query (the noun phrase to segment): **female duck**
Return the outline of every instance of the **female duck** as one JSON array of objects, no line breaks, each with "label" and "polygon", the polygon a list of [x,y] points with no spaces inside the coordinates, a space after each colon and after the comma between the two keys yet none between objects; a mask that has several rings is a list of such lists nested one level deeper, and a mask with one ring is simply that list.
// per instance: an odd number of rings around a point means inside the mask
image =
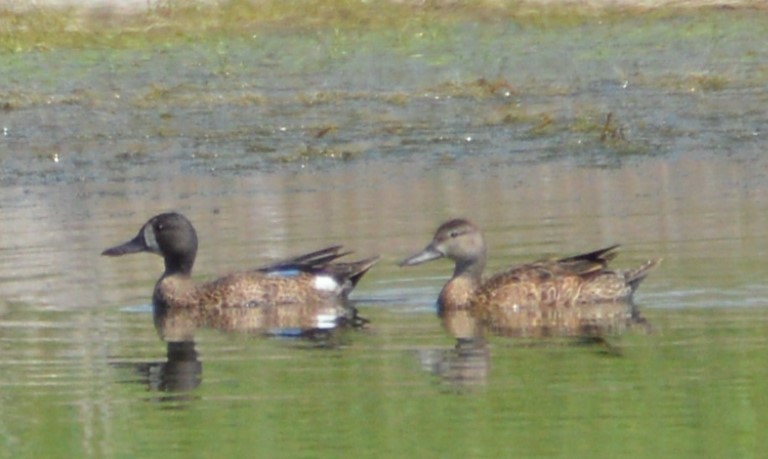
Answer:
[{"label": "female duck", "polygon": [[540,261],[510,268],[483,281],[482,276],[486,261],[486,247],[482,234],[476,225],[466,219],[453,219],[441,225],[425,249],[401,262],[400,266],[411,266],[443,257],[451,259],[455,264],[453,276],[443,288],[438,299],[438,312],[448,330],[458,338],[474,338],[478,333],[477,324],[497,334],[519,336],[570,336],[593,335],[619,331],[639,317],[632,303],[633,292],[652,268],[658,264],[658,260],[649,261],[634,269],[623,271],[608,270],[607,264],[617,255],[615,246],[567,258]]},{"label": "female duck", "polygon": [[351,263],[333,262],[350,252],[340,252],[341,246],[336,246],[281,261],[255,269],[231,274],[208,283],[199,284],[190,279],[198,245],[196,232],[189,220],[179,213],[164,213],[151,218],[141,229],[136,237],[125,243],[105,250],[101,255],[116,256],[141,252],[155,253],[163,257],[166,269],[155,285],[153,296],[153,311],[155,325],[162,337],[170,342],[191,339],[195,329],[204,326],[230,331],[249,331],[268,332],[290,330],[307,331],[332,328],[346,320],[356,324],[362,320],[347,304],[347,296],[361,278],[378,260],[378,256]]}]

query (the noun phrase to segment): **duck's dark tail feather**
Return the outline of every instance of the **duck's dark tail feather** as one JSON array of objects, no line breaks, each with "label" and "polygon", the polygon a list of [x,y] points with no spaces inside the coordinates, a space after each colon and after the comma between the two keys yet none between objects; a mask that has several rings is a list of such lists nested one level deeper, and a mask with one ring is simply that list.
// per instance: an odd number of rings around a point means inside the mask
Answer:
[{"label": "duck's dark tail feather", "polygon": [[643,281],[650,271],[660,264],[663,259],[659,259],[649,260],[637,267],[624,272],[624,276],[628,285],[630,286],[633,292],[638,288],[639,284]]},{"label": "duck's dark tail feather", "polygon": [[324,270],[331,274],[343,284],[343,296],[347,296],[355,287],[359,281],[368,271],[371,267],[379,261],[380,257],[377,255],[372,257],[354,262],[344,263],[334,263],[327,266]]},{"label": "duck's dark tail feather", "polygon": [[349,280],[354,288],[363,275],[366,274],[371,267],[378,262],[381,256],[377,255],[372,257],[354,262],[344,263],[335,263],[328,266],[328,268],[334,275],[342,277]]}]

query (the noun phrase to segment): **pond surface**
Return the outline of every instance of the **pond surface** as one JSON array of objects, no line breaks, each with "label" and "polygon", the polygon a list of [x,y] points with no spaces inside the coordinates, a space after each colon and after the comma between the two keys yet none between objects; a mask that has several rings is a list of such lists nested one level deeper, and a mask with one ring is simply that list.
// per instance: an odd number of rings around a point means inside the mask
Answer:
[{"label": "pond surface", "polygon": [[[768,104],[768,23],[763,13],[724,11],[545,28],[502,23],[411,26],[395,31],[254,31],[253,37],[134,50],[56,50],[0,56],[0,125],[0,457],[768,457],[768,364],[768,305],[765,272],[768,189],[765,123]],[[615,341],[620,356],[591,346],[494,338],[487,349],[457,349],[435,316],[434,300],[452,271],[447,261],[401,270],[395,263],[424,246],[439,223],[454,216],[469,216],[483,228],[490,246],[489,271],[546,256],[574,254],[616,243],[624,244],[615,266],[631,267],[658,256],[665,260],[640,287],[635,300],[655,329],[651,334],[631,333]],[[352,296],[371,328],[341,335],[338,346],[203,331],[193,347],[166,348],[152,327],[150,292],[163,267],[160,258],[146,254],[112,260],[98,255],[103,249],[132,237],[150,216],[169,209],[183,212],[196,225],[201,244],[194,274],[202,280],[340,242],[362,257],[380,253],[383,259],[362,281]]]}]

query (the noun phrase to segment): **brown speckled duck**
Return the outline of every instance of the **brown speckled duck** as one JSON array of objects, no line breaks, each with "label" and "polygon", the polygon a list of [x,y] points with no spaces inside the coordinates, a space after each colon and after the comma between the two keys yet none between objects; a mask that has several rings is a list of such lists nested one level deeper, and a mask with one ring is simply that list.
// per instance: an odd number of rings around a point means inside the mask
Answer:
[{"label": "brown speckled duck", "polygon": [[273,263],[248,271],[234,273],[206,283],[197,283],[190,279],[198,245],[195,229],[186,217],[178,213],[163,213],[152,218],[144,224],[136,237],[125,243],[105,250],[101,255],[116,256],[141,252],[156,253],[164,258],[165,271],[155,285],[152,304],[155,325],[162,338],[171,341],[192,340],[195,328],[208,327],[229,331],[243,331],[282,334],[294,334],[331,329],[342,323],[358,324],[363,321],[347,303],[347,297],[363,275],[378,261],[378,256],[350,263],[343,263],[335,261],[350,252],[341,252],[341,246],[336,246]]},{"label": "brown speckled duck", "polygon": [[486,262],[486,246],[480,229],[470,221],[463,219],[453,219],[441,225],[425,249],[401,262],[399,266],[411,266],[443,257],[451,259],[455,264],[453,276],[444,286],[438,298],[438,312],[449,332],[460,339],[470,339],[480,335],[483,329],[497,334],[513,336],[590,336],[617,333],[635,321],[641,321],[632,302],[633,292],[659,260],[651,260],[636,268],[622,271],[609,269],[608,264],[617,254],[615,246],[567,258],[539,261],[510,268],[483,281],[482,275]]}]

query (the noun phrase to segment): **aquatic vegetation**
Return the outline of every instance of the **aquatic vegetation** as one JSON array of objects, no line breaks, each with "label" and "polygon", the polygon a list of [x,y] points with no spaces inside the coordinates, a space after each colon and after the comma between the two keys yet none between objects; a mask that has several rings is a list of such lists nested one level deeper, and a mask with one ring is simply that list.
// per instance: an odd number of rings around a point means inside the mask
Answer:
[{"label": "aquatic vegetation", "polygon": [[[169,1],[129,15],[100,10],[28,8],[24,11],[0,10],[0,59],[7,84],[0,89],[0,109],[9,115],[4,125],[11,138],[28,124],[33,109],[45,109],[46,124],[61,125],[49,142],[67,146],[61,155],[64,167],[75,157],[140,152],[137,157],[195,159],[194,170],[225,170],[230,162],[243,169],[273,165],[332,164],[368,155],[407,155],[415,152],[444,163],[479,154],[531,152],[537,157],[570,155],[616,157],[662,150],[698,134],[704,108],[716,122],[741,119],[743,104],[727,103],[730,92],[750,88],[761,95],[768,69],[759,42],[768,32],[760,23],[762,11],[668,8],[644,11],[628,8],[547,7],[518,2],[370,2],[331,0],[258,1],[234,0],[216,6]],[[737,143],[752,139],[759,128],[744,128],[744,122],[730,128]],[[46,143],[40,154],[47,159],[50,145]],[[63,121],[78,119],[76,127]],[[763,112],[754,107],[754,118]]]},{"label": "aquatic vegetation", "polygon": [[482,77],[468,81],[446,81],[433,88],[428,89],[427,93],[436,97],[469,97],[481,99],[492,97],[509,97],[518,93],[514,85],[505,78],[499,77],[492,79]]},{"label": "aquatic vegetation", "polygon": [[[148,8],[128,12],[108,8],[48,7],[35,5],[16,8],[5,6],[0,9],[0,51],[9,52],[49,51],[59,48],[82,48],[97,47],[132,48],[161,44],[217,39],[224,37],[251,37],[267,31],[281,30],[290,31],[333,30],[339,40],[347,39],[343,31],[399,31],[404,47],[408,47],[408,41],[428,37],[445,39],[449,36],[439,32],[446,24],[467,22],[512,23],[525,28],[552,29],[581,26],[596,23],[616,23],[643,15],[654,21],[686,12],[691,9],[674,5],[657,8],[633,6],[598,6],[569,3],[556,6],[520,1],[501,2],[488,0],[468,1],[391,2],[387,1],[363,2],[355,0],[297,0],[291,1],[269,0],[262,1],[234,0],[218,2],[169,0],[160,2],[148,2]],[[756,1],[744,7],[758,10],[766,8],[761,2]],[[228,62],[221,61],[220,71],[226,74]],[[710,11],[714,8],[702,7],[698,10]]]},{"label": "aquatic vegetation", "polygon": [[[244,106],[266,104],[267,98],[259,92],[247,90],[220,92],[212,92],[203,87],[189,83],[172,86],[156,83],[150,83],[141,93],[131,100],[132,104],[138,108],[147,108],[168,105],[181,108],[186,108],[230,105],[235,106]],[[165,113],[164,118],[170,118],[169,114]]]},{"label": "aquatic vegetation", "polygon": [[729,78],[723,75],[716,75],[704,72],[688,75],[676,82],[675,89],[692,92],[707,91],[707,92],[724,90],[730,82]]},{"label": "aquatic vegetation", "polygon": [[353,159],[363,153],[367,149],[361,145],[350,144],[348,145],[320,146],[308,145],[291,153],[276,158],[276,162],[284,164],[305,164],[320,159],[339,161],[345,161]]}]

